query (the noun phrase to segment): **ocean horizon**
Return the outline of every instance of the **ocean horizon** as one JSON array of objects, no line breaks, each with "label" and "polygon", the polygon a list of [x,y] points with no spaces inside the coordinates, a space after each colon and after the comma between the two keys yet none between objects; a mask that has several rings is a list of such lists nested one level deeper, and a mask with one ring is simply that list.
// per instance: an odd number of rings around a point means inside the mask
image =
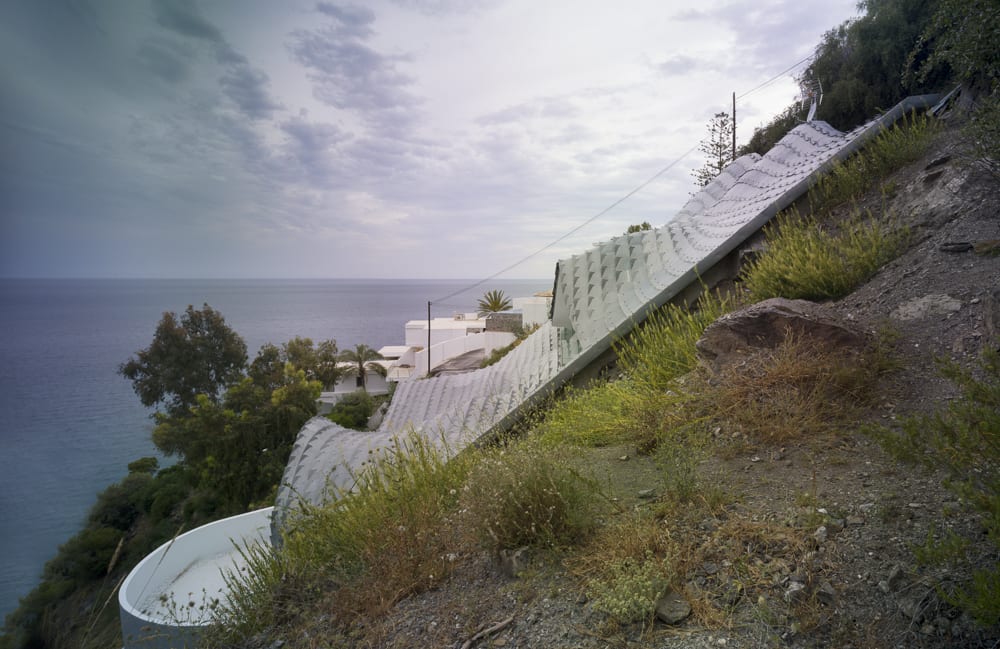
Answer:
[{"label": "ocean horizon", "polygon": [[474,311],[477,299],[487,290],[500,289],[512,298],[552,289],[552,280],[494,280],[473,286],[478,280],[374,279],[17,279],[0,279],[0,434],[0,557],[0,615],[6,617],[38,582],[45,562],[79,529],[98,492],[126,475],[128,463],[142,456],[160,456],[151,442],[151,411],[142,406],[127,380],[117,374],[117,367],[138,350],[148,346],[162,314],[206,303],[222,313],[228,325],[244,338],[251,361],[263,343],[280,344],[296,336],[335,340],[342,350],[364,343],[374,348],[403,343],[405,321],[426,318],[428,300],[434,317]]}]

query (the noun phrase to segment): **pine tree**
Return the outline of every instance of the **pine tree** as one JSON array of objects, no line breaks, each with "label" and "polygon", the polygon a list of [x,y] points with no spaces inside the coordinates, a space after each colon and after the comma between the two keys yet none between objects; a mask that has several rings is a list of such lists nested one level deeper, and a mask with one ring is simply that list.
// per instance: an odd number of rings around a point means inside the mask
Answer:
[{"label": "pine tree", "polygon": [[733,160],[732,153],[733,122],[730,115],[724,111],[715,114],[708,124],[708,137],[699,144],[699,149],[707,158],[704,166],[692,172],[699,186],[706,186]]}]

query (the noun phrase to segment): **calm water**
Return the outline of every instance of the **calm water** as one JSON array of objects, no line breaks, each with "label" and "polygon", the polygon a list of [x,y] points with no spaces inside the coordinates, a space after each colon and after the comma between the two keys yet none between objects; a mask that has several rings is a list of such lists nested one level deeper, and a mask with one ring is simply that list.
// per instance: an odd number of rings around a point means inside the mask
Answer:
[{"label": "calm water", "polygon": [[[126,475],[128,461],[154,454],[149,417],[126,380],[116,375],[116,367],[135,351],[148,345],[162,313],[205,303],[222,312],[230,326],[245,338],[251,358],[264,342],[281,343],[299,334],[317,341],[333,337],[342,349],[363,343],[375,348],[403,342],[405,320],[426,318],[426,303],[463,288],[472,282],[408,280],[0,280],[0,619],[15,608],[18,600],[36,584],[44,564],[80,526],[97,492]],[[498,280],[471,290],[432,308],[434,317],[474,309],[475,302],[486,290],[500,288],[513,297],[551,289],[551,280]]]}]

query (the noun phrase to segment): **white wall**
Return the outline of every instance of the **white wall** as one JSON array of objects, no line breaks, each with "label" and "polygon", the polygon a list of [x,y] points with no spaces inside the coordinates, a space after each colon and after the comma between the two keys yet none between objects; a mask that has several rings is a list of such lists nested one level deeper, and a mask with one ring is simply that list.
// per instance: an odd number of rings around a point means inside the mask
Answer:
[{"label": "white wall", "polygon": [[544,297],[520,297],[513,299],[513,309],[521,311],[523,316],[522,323],[525,327],[543,323],[549,319],[549,312],[552,298]]},{"label": "white wall", "polygon": [[[446,361],[471,351],[482,349],[487,356],[495,349],[511,344],[516,338],[513,333],[503,332],[485,332],[452,339],[431,347],[431,355],[432,369],[438,367]],[[425,349],[414,353],[414,369],[411,376],[418,377],[427,375],[427,354]]]},{"label": "white wall", "polygon": [[190,531],[162,545],[137,564],[123,582],[119,591],[119,605],[124,649],[170,649],[176,647],[193,646],[200,632],[210,621],[210,611],[203,611],[204,618],[194,615],[189,619],[180,622],[159,597],[164,594],[169,601],[176,590],[182,605],[188,591],[197,592],[199,586],[206,593],[224,598],[227,594],[221,570],[239,570],[243,559],[235,547],[255,542],[269,543],[270,521],[273,506],[213,522]]}]

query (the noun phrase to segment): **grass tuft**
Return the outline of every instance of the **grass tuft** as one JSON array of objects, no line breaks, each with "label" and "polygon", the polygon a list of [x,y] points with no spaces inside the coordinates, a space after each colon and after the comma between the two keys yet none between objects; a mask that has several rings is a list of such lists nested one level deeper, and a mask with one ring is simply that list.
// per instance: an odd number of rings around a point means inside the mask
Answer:
[{"label": "grass tuft", "polygon": [[817,300],[839,298],[849,293],[900,252],[908,236],[908,230],[894,227],[892,220],[881,221],[870,213],[854,215],[835,230],[824,228],[812,217],[803,217],[793,211],[780,214],[765,230],[768,251],[749,265],[742,274],[743,282],[753,302],[775,297]]},{"label": "grass tuft", "polygon": [[476,533],[483,546],[494,551],[516,549],[524,546],[557,547],[573,544],[586,535],[592,525],[596,483],[582,475],[577,468],[567,447],[544,446],[533,438],[514,441],[507,446],[486,450],[473,469],[463,490],[462,505],[469,525]]}]

